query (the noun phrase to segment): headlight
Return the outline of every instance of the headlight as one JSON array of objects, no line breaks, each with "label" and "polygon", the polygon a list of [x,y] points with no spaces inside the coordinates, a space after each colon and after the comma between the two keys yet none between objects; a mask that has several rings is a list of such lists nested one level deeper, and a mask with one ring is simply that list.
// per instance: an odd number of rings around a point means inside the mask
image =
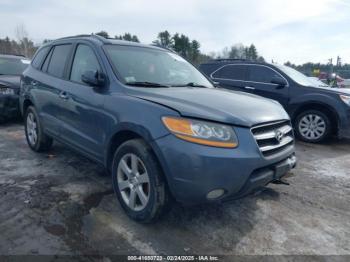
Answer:
[{"label": "headlight", "polygon": [[10,88],[4,87],[0,87],[0,94],[7,95],[12,95],[14,94],[14,90]]},{"label": "headlight", "polygon": [[177,137],[184,140],[191,142],[209,146],[217,147],[230,148],[234,148],[238,146],[238,140],[236,135],[234,131],[231,127],[225,125],[217,124],[209,122],[190,119],[185,118],[169,117],[163,117],[162,120],[164,124],[168,129],[172,133]]},{"label": "headlight", "polygon": [[350,96],[344,95],[339,95],[342,101],[348,105],[350,106]]}]

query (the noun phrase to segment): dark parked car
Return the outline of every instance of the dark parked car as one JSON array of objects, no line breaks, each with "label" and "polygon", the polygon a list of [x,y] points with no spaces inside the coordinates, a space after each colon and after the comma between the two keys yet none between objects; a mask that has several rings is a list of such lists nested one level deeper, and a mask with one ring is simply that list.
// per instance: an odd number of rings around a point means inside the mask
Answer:
[{"label": "dark parked car", "polygon": [[122,206],[129,216],[137,221],[148,222],[155,220],[169,205],[172,198],[186,204],[219,201],[242,196],[271,182],[278,182],[295,164],[293,135],[288,114],[277,102],[252,95],[214,88],[210,81],[188,62],[173,52],[157,47],[117,40],[111,40],[96,36],[80,36],[56,40],[40,48],[28,69],[23,73],[20,102],[25,121],[25,129],[28,145],[35,151],[49,150],[53,138],[101,164],[112,173],[114,190]]},{"label": "dark parked car", "polygon": [[224,88],[247,92],[276,100],[284,107],[291,117],[295,131],[299,138],[307,142],[319,142],[324,140],[335,133],[340,137],[350,137],[350,89],[342,89],[319,86],[303,74],[290,67],[282,65],[239,60],[223,59],[225,60],[216,60],[200,65],[200,70]]},{"label": "dark parked car", "polygon": [[20,116],[19,105],[19,98],[20,76],[27,66],[29,65],[30,61],[23,56],[7,55],[0,55],[0,123],[6,120]]}]

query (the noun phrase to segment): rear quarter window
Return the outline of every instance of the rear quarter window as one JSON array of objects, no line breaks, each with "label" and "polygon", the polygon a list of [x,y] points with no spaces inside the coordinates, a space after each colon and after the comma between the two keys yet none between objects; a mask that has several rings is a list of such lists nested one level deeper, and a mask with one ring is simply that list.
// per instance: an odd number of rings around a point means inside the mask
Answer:
[{"label": "rear quarter window", "polygon": [[44,47],[40,49],[39,49],[35,56],[34,57],[31,64],[32,64],[33,67],[39,69],[49,50],[49,47]]}]

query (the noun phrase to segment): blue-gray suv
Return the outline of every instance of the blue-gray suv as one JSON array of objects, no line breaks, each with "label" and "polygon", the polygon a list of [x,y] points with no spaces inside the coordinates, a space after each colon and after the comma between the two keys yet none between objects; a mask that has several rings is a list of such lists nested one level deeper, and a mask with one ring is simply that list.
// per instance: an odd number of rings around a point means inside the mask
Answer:
[{"label": "blue-gray suv", "polygon": [[151,222],[158,218],[169,206],[173,199],[185,204],[221,201],[241,197],[271,182],[284,182],[280,179],[295,165],[293,130],[288,115],[279,103],[253,95],[216,88],[203,74],[176,53],[162,48],[117,40],[112,40],[93,35],[63,38],[49,43],[39,49],[21,78],[20,108],[24,116],[26,137],[29,147],[36,152],[47,150],[51,147],[53,139],[62,143],[104,166],[112,175],[114,190],[123,208],[130,217],[141,222]]}]

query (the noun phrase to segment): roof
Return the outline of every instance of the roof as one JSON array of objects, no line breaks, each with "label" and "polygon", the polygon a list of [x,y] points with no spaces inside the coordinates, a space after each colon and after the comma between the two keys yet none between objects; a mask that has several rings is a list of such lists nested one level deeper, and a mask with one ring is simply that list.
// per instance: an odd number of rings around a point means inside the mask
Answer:
[{"label": "roof", "polygon": [[259,64],[264,65],[269,64],[265,62],[261,62],[247,59],[214,59],[207,62],[203,63],[203,65],[207,65],[222,64],[233,64],[237,63],[242,64],[242,63],[247,64]]},{"label": "roof", "polygon": [[68,40],[86,40],[99,44],[113,44],[120,45],[135,46],[151,48],[156,49],[162,49],[164,48],[152,45],[143,44],[135,42],[110,38],[106,38],[98,35],[92,34],[84,34],[82,35],[71,36],[60,38],[49,42],[45,45],[50,45],[54,44]]}]

